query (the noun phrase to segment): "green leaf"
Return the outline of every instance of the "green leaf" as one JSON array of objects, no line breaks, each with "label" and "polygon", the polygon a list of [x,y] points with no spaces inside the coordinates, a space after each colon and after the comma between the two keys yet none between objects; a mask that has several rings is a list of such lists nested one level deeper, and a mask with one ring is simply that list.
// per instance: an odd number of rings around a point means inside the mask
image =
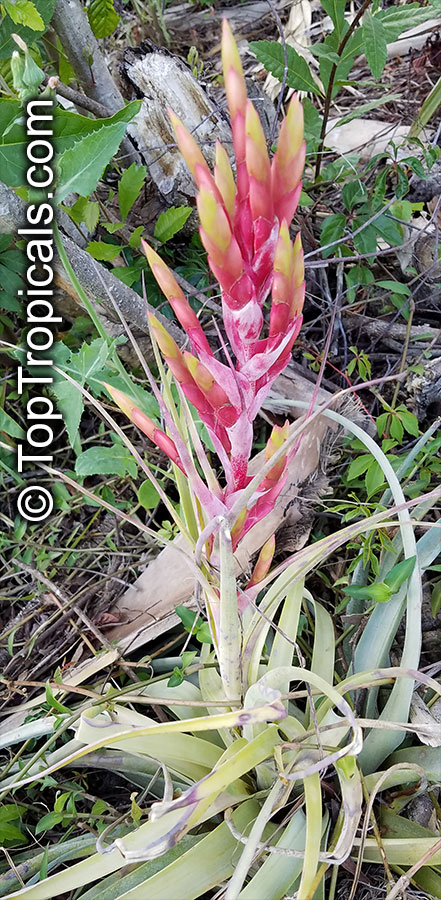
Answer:
[{"label": "green leaf", "polygon": [[313,55],[320,59],[326,59],[335,64],[338,65],[340,61],[340,58],[336,52],[328,47],[325,43],[319,43],[313,45],[309,48]]},{"label": "green leaf", "polygon": [[66,706],[61,703],[54,695],[50,686],[49,682],[46,682],[45,691],[46,696],[46,700],[49,706],[59,712],[65,714],[65,713],[70,714],[71,710]]},{"label": "green leaf", "polygon": [[15,3],[10,0],[3,0],[3,5],[7,13],[15,24],[25,25],[30,29],[34,31],[44,31],[44,22],[34,3],[29,0],[15,0]]},{"label": "green leaf", "polygon": [[182,653],[181,660],[183,670],[189,667],[194,660],[197,654],[197,651],[186,651]]},{"label": "green leaf", "polygon": [[441,608],[441,580],[433,585],[431,594],[431,598],[432,614],[435,619],[438,613]]},{"label": "green leaf", "polygon": [[118,189],[118,199],[121,216],[124,222],[130,210],[137,199],[143,187],[147,172],[147,166],[137,166],[136,163],[132,163],[129,168],[125,170],[119,182]]},{"label": "green leaf", "polygon": [[145,228],[142,224],[135,229],[130,236],[129,241],[129,246],[135,249],[139,249],[141,238],[145,229]]},{"label": "green leaf", "polygon": [[345,208],[351,211],[355,205],[359,204],[365,201],[367,196],[366,186],[360,180],[355,180],[344,185],[342,189],[342,197]]},{"label": "green leaf", "polygon": [[373,283],[374,279],[374,275],[371,269],[366,266],[358,264],[354,266],[345,273],[345,277],[347,288],[347,298],[349,303],[352,303],[356,300],[357,288],[367,286]]},{"label": "green leaf", "polygon": [[155,225],[154,234],[155,238],[163,243],[169,240],[178,232],[183,228],[192,211],[190,207],[183,206],[179,207],[172,207],[161,213]]},{"label": "green leaf", "polygon": [[366,472],[365,483],[368,496],[369,497],[377,492],[383,485],[385,481],[383,470],[379,464],[374,459]]},{"label": "green leaf", "polygon": [[418,2],[404,4],[399,6],[391,6],[386,9],[379,10],[376,16],[381,22],[386,39],[388,43],[396,40],[402,32],[415,26],[433,17],[434,13],[433,7],[430,3],[425,7],[421,7]]},{"label": "green leaf", "polygon": [[101,241],[90,241],[86,248],[90,255],[95,259],[101,261],[110,261],[120,254],[122,248],[120,244],[112,244]]},{"label": "green leaf", "polygon": [[405,284],[392,280],[382,280],[375,282],[378,286],[402,295],[409,296],[411,292],[409,287]]},{"label": "green leaf", "polygon": [[178,667],[174,667],[173,672],[168,681],[167,684],[168,687],[175,687],[181,685],[184,680],[184,675],[182,671]]},{"label": "green leaf", "polygon": [[71,207],[67,206],[62,206],[63,209],[77,225],[85,224],[87,229],[91,233],[93,233],[98,223],[99,215],[99,203],[96,201],[92,201],[85,197],[79,197]]},{"label": "green leaf", "polygon": [[199,642],[211,644],[213,640],[208,622],[204,622],[197,630],[196,634],[196,638]]},{"label": "green leaf", "polygon": [[35,830],[35,834],[40,834],[40,833],[50,829],[61,822],[63,818],[63,813],[50,812],[42,817],[37,824]]},{"label": "green leaf", "polygon": [[[337,213],[326,217],[322,222],[320,243],[322,247],[328,247],[326,246],[343,237],[346,224],[346,216],[342,213]],[[323,256],[335,255],[336,250],[335,246],[323,251]]]},{"label": "green leaf", "polygon": [[391,594],[391,590],[387,585],[380,583],[374,583],[367,586],[354,585],[343,588],[343,593],[347,594],[355,599],[359,599],[372,600],[376,602],[385,602],[389,601]]},{"label": "green leaf", "polygon": [[150,510],[155,509],[160,502],[161,499],[154,485],[147,479],[140,485],[138,492],[138,501],[145,509]]},{"label": "green leaf", "polygon": [[344,15],[346,4],[346,0],[322,0],[321,4],[323,8],[332,21],[338,37],[341,36],[342,31],[345,20]]},{"label": "green leaf", "polygon": [[0,432],[4,432],[14,438],[23,439],[25,434],[21,426],[12,419],[12,417],[2,409],[0,407]]},{"label": "green leaf", "polygon": [[[31,44],[35,41],[36,37],[46,30],[50,22],[55,6],[56,0],[34,0],[33,5],[42,21],[42,26],[37,28],[33,27],[26,22],[18,29],[10,17],[5,17],[0,26],[0,59],[6,59],[10,57],[17,46],[11,35],[19,30],[20,36],[26,43]],[[41,33],[36,35],[36,31]],[[34,17],[34,24],[36,20]]]},{"label": "green leaf", "polygon": [[14,844],[21,843],[19,844],[27,843],[27,838],[20,830],[18,827],[12,824],[0,823],[0,841],[3,846],[12,842]]},{"label": "green leaf", "polygon": [[[94,119],[71,112],[60,107],[55,109],[53,123],[54,145],[59,163],[64,160],[63,166],[69,170],[69,177],[73,177],[77,186],[70,188],[83,196],[88,196],[92,191],[86,186],[91,183],[94,170],[100,167],[93,190],[104,168],[118,147],[117,140],[119,134],[119,142],[124,135],[127,125],[139,111],[141,101],[133,101],[109,118]],[[0,100],[0,162],[2,181],[11,187],[18,187],[24,184],[26,168],[26,149],[27,141],[23,111],[18,100]],[[81,171],[85,166],[84,191],[81,186]],[[89,153],[100,153],[100,158],[96,160],[89,158]],[[66,197],[66,192],[60,191],[59,203]],[[107,137],[113,145],[106,149]],[[70,150],[71,154],[65,160],[65,154]],[[75,177],[75,164],[78,170]]]},{"label": "green leaf", "polygon": [[417,437],[419,434],[419,429],[418,420],[416,416],[404,407],[401,406],[396,409],[396,413],[405,429],[408,433],[412,435]]},{"label": "green leaf", "polygon": [[410,577],[415,567],[416,561],[416,556],[413,556],[406,559],[392,567],[384,579],[384,584],[390,589],[391,595],[395,594],[406,580]]},{"label": "green leaf", "polygon": [[366,56],[371,71],[374,78],[379,79],[385,67],[387,56],[387,40],[381,20],[377,15],[373,15],[368,11],[364,13],[362,29]]},{"label": "green leaf", "polygon": [[365,454],[358,457],[352,461],[349,467],[348,472],[348,479],[351,480],[358,478],[367,471],[372,462],[373,457],[369,454]]},{"label": "green leaf", "polygon": [[117,151],[124,137],[127,126],[126,122],[118,122],[112,125],[107,125],[83,138],[59,156],[57,162],[58,180],[55,199],[59,204],[68,194],[74,192],[84,196],[89,195],[96,188],[104,169]]},{"label": "green leaf", "polygon": [[92,0],[87,11],[90,26],[96,38],[104,38],[110,36],[115,30],[119,22],[119,17],[114,7],[113,0]]},{"label": "green leaf", "polygon": [[[305,59],[297,53],[293,47],[286,45],[288,65],[287,78],[287,85],[296,90],[303,90],[318,95],[322,93],[311,73]],[[272,41],[253,41],[248,45],[257,58],[272,75],[281,82],[283,78],[284,68],[284,57],[282,44]]]},{"label": "green leaf", "polygon": [[124,227],[124,223],[122,222],[101,222],[102,226],[109,234],[113,234],[120,230],[120,229]]},{"label": "green leaf", "polygon": [[196,612],[182,605],[178,605],[175,610],[176,613],[180,619],[185,629],[189,632],[193,631],[195,620],[198,617]]},{"label": "green leaf", "polygon": [[402,441],[404,434],[404,429],[402,424],[400,420],[396,414],[394,414],[391,419],[390,428],[390,433],[393,438],[400,443]]},{"label": "green leaf", "polygon": [[103,474],[124,476],[128,473],[133,479],[137,474],[137,465],[128,448],[121,444],[116,443],[111,447],[98,446],[89,448],[78,456],[75,465],[76,474],[82,477],[86,477],[92,475]]}]

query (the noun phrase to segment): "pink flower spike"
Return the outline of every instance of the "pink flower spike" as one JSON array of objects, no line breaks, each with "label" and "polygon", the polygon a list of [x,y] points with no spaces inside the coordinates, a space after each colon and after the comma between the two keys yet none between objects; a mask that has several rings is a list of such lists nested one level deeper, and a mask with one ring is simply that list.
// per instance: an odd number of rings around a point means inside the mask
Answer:
[{"label": "pink flower spike", "polygon": [[287,115],[281,125],[278,142],[277,149],[272,162],[272,189],[275,213],[281,222],[285,218],[289,226],[293,217],[300,193],[299,187],[305,160],[305,143],[303,139],[303,108],[297,95],[294,95],[289,106]]},{"label": "pink flower spike", "polygon": [[150,246],[146,241],[142,239],[141,244],[153,274],[159,286],[169,302],[178,320],[188,335],[195,351],[204,353],[211,356],[212,352],[200,323],[197,317],[177,283],[171,271],[161,258]]},{"label": "pink flower spike", "polygon": [[273,216],[272,197],[269,188],[271,177],[271,171],[264,133],[256,108],[252,102],[247,100],[245,129],[246,133],[246,164],[249,180],[249,194],[252,217],[255,222],[260,217],[265,218],[269,225],[265,237],[267,237],[272,227]]},{"label": "pink flower spike", "polygon": [[239,52],[228,22],[224,17],[222,25],[222,60],[225,88],[231,123],[233,138],[233,142],[236,160],[238,196],[240,202],[244,201],[247,195],[248,182],[245,161],[245,118],[247,97],[245,81]]},{"label": "pink flower spike", "polygon": [[185,473],[184,468],[173,440],[160,429],[145,413],[141,411],[129,397],[122,392],[106,383],[102,382],[114,401],[124,414],[160,449]]}]

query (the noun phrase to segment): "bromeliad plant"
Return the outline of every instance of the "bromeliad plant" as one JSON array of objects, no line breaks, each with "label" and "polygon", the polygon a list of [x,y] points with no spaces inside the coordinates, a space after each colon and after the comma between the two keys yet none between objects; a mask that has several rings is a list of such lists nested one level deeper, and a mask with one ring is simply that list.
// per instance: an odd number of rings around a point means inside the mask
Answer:
[{"label": "bromeliad plant", "polygon": [[[112,397],[135,424],[157,444],[187,476],[206,517],[225,516],[240,503],[240,496],[251,480],[248,469],[253,439],[253,422],[276,377],[285,368],[301,326],[305,286],[300,234],[293,244],[288,233],[300,195],[305,153],[303,134],[303,110],[296,95],[292,100],[281,127],[277,151],[270,163],[262,126],[254,105],[247,97],[239,54],[229,27],[225,22],[222,46],[223,66],[236,161],[236,186],[226,150],[217,142],[216,162],[213,175],[195,141],[174,114],[170,113],[178,143],[198,187],[197,206],[201,224],[200,233],[212,271],[221,286],[223,324],[230,348],[223,345],[224,363],[213,353],[198,319],[166,264],[145,241],[142,245],[154,275],[188,337],[191,350],[182,352],[154,315],[150,315],[151,329],[169,368],[186,398],[194,405],[206,427],[221,462],[226,483],[222,488],[211,474],[209,490],[202,483],[176,429],[171,427],[172,440],[150,421],[121,393],[109,388]],[[233,550],[248,530],[271,510],[285,482],[290,456],[288,452],[260,483],[252,508],[243,509],[233,524]],[[267,445],[267,459],[288,439],[287,428],[275,427]],[[264,305],[271,293],[268,333],[264,337]]]},{"label": "bromeliad plant", "polygon": [[[375,772],[403,738],[416,676],[437,693],[437,682],[416,674],[420,653],[421,569],[431,564],[440,543],[434,528],[416,544],[408,507],[413,504],[422,516],[438,494],[406,503],[397,475],[376,443],[357,425],[329,408],[321,411],[360,439],[382,467],[390,492],[376,513],[310,545],[271,571],[275,537],[266,541],[247,585],[237,579],[234,552],[249,529],[267,516],[281,491],[300,436],[317,412],[294,427],[274,427],[266,448],[266,461],[256,476],[249,472],[253,422],[275,378],[286,364],[301,323],[304,283],[300,237],[291,243],[289,228],[298,201],[304,158],[301,105],[293,97],[270,163],[258,114],[247,98],[239,55],[228,25],[224,23],[222,54],[236,161],[236,183],[225,151],[218,145],[213,175],[193,139],[172,113],[177,140],[196,181],[202,240],[222,295],[224,336],[220,335],[222,361],[212,350],[196,316],[166,265],[147,243],[144,248],[154,274],[187,335],[191,349],[182,351],[152,315],[151,330],[170,371],[166,375],[158,352],[163,394],[148,374],[161,407],[165,431],[152,421],[129,397],[109,386],[108,390],[120,408],[171,459],[179,491],[183,540],[179,545],[196,574],[198,598],[203,596],[212,642],[183,657],[182,681],[173,687],[163,676],[110,693],[55,725],[46,745],[19,769],[14,763],[0,786],[5,792],[48,776],[65,766],[111,767],[138,785],[163,794],[148,816],[134,831],[122,826],[99,837],[97,854],[12,895],[43,900],[95,883],[81,900],[95,900],[98,882],[101,897],[137,900],[193,900],[220,886],[225,900],[276,900],[295,893],[298,900],[322,896],[326,871],[354,853],[375,861],[391,854],[393,864],[410,865],[436,847],[436,838],[402,846],[399,839],[357,838],[363,798],[360,758],[367,778],[364,789],[373,794],[392,784],[417,782],[422,770],[405,755],[391,771]],[[306,574],[346,542],[387,522],[396,511],[399,528],[381,563],[379,580],[388,579],[390,600],[375,607],[347,677],[334,686],[335,642],[332,617],[305,587]],[[334,797],[340,795],[340,811],[332,826],[322,801],[321,776],[332,766],[336,773]],[[382,669],[404,609],[407,613],[402,668]],[[314,642],[308,668],[297,644],[302,602],[314,623]],[[187,401],[197,410],[220,460],[223,478],[218,478],[199,438]],[[368,733],[365,743],[351,700],[359,688],[367,688]],[[129,700],[133,705],[160,702],[175,718],[159,722],[123,705]],[[395,682],[382,711],[380,737],[376,731],[378,687]],[[75,724],[75,739],[53,750],[51,746],[59,733]],[[408,562],[399,576],[390,574],[402,554]],[[170,389],[172,375],[178,386],[179,405]],[[269,323],[265,325],[264,309],[270,295]],[[366,572],[357,571],[358,584],[366,582]],[[429,432],[420,439],[417,453],[430,437]],[[332,875],[329,897],[335,897],[335,879]],[[291,682],[305,686],[290,693]],[[111,874],[124,869],[117,882]],[[75,845],[72,856],[85,851]],[[385,508],[392,495],[394,509]],[[137,823],[143,812],[135,807]]]}]

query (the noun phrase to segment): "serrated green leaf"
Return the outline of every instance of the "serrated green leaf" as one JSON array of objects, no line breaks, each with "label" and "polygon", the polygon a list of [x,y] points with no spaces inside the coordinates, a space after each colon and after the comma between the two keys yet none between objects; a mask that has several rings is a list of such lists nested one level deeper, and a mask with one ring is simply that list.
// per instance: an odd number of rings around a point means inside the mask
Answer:
[{"label": "serrated green leaf", "polygon": [[104,126],[98,131],[83,138],[59,156],[57,161],[58,179],[55,197],[58,204],[70,193],[74,192],[84,196],[88,195],[95,190],[105,167],[116,153],[124,137],[127,125],[120,122],[112,125]]},{"label": "serrated green leaf", "polygon": [[[62,159],[70,148],[75,156],[69,156],[68,161],[74,174],[75,160],[78,168],[77,178],[78,188],[74,190],[82,196],[89,196],[90,190],[81,190],[81,171],[86,159],[88,163],[85,182],[90,182],[90,174],[92,170],[92,162],[87,154],[94,151],[94,146],[104,155],[103,147],[106,141],[106,133],[115,145],[117,137],[117,125],[123,138],[127,125],[140,109],[140,101],[133,101],[109,118],[94,119],[71,112],[60,107],[55,108],[53,122],[53,142],[58,159]],[[19,100],[0,100],[0,161],[2,181],[11,187],[23,186],[26,170],[26,158],[25,153],[27,141],[25,129],[25,118]],[[98,181],[104,167],[111,158],[107,153],[105,160],[97,177]],[[99,135],[95,145],[90,136],[95,134]],[[87,145],[82,143],[89,137]],[[60,196],[60,203],[66,195]]]},{"label": "serrated green leaf", "polygon": [[87,12],[91,28],[96,38],[100,39],[110,36],[115,30],[119,22],[119,16],[114,7],[113,0],[91,0],[89,7]]},{"label": "serrated green leaf", "polygon": [[138,501],[145,509],[150,510],[155,509],[160,501],[160,497],[154,485],[147,479],[140,485],[138,492]]},{"label": "serrated green leaf", "polygon": [[382,24],[387,43],[394,41],[405,31],[433,17],[434,13],[433,7],[429,4],[425,7],[421,7],[419,3],[413,2],[395,6],[391,6],[376,13]]},{"label": "serrated green leaf", "polygon": [[143,225],[141,225],[134,230],[130,236],[129,241],[129,246],[135,249],[137,249],[140,245],[141,238],[145,229]]},{"label": "serrated green leaf", "polygon": [[90,255],[95,259],[101,261],[110,261],[120,254],[121,250],[121,245],[110,244],[103,241],[90,241],[86,248]]},{"label": "serrated green leaf", "polygon": [[[26,43],[31,44],[48,26],[51,20],[56,0],[33,0],[33,4],[43,23],[41,28],[31,28],[27,22],[20,27],[20,36]],[[0,26],[0,59],[6,59],[10,57],[17,46],[11,35],[17,31],[17,27],[10,17],[5,17]]]},{"label": "serrated green leaf", "polygon": [[5,10],[15,24],[24,25],[33,31],[43,31],[45,26],[43,20],[34,3],[29,0],[15,0],[15,3],[10,0],[2,0]]},{"label": "serrated green leaf", "polygon": [[[288,64],[287,81],[288,86],[296,90],[303,90],[318,95],[322,93],[311,73],[305,59],[292,47],[288,45],[286,47]],[[284,71],[284,57],[283,48],[280,43],[272,41],[252,41],[249,46],[257,58],[272,75],[280,81],[282,80]]]},{"label": "serrated green leaf", "polygon": [[147,166],[139,166],[132,162],[129,168],[125,170],[119,182],[118,189],[118,199],[121,216],[124,222],[130,210],[137,199],[143,187],[147,172]]},{"label": "serrated green leaf", "polygon": [[[52,356],[57,367],[65,371],[82,386],[91,382],[95,385],[94,377],[103,367],[108,357],[109,347],[103,339],[96,339],[90,344],[84,343],[78,352],[73,354],[65,345],[60,342],[55,346]],[[75,443],[84,406],[83,397],[80,390],[60,375],[55,374],[54,381],[50,388],[51,392],[56,396],[58,409],[63,414],[63,419],[71,446]],[[99,382],[97,387],[101,388]]]},{"label": "serrated green leaf", "polygon": [[155,238],[163,243],[169,240],[183,228],[192,211],[190,207],[182,206],[180,207],[172,207],[161,213],[155,225],[154,234]]},{"label": "serrated green leaf", "polygon": [[379,79],[385,67],[387,56],[387,41],[381,19],[377,15],[373,15],[368,11],[364,14],[362,27],[366,57],[371,71],[374,78]]},{"label": "serrated green leaf", "polygon": [[62,208],[76,224],[81,225],[83,222],[90,233],[94,232],[98,223],[99,215],[99,203],[96,201],[92,201],[85,197],[79,197],[72,207],[64,206]]},{"label": "serrated green leaf", "polygon": [[128,473],[131,477],[135,478],[137,474],[137,465],[129,450],[122,444],[117,443],[110,447],[97,446],[89,448],[78,456],[76,460],[75,467],[76,474],[82,477],[87,477],[93,475],[101,474],[125,476]]}]

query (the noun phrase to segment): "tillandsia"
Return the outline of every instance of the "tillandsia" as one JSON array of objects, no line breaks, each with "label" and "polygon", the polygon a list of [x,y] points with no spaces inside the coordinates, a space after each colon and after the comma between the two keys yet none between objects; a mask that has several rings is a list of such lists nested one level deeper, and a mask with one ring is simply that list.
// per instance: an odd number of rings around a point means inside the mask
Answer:
[{"label": "tillandsia", "polygon": [[[270,161],[260,117],[248,96],[239,53],[228,23],[223,20],[222,57],[226,95],[231,122],[236,174],[235,180],[227,151],[217,142],[214,173],[210,169],[197,144],[173,111],[169,111],[179,147],[196,183],[201,240],[207,252],[209,265],[220,286],[224,329],[229,346],[221,339],[224,362],[212,351],[201,324],[168,266],[144,240],[143,248],[155,278],[189,339],[190,349],[183,352],[154,315],[148,316],[153,334],[169,368],[187,400],[193,404],[206,427],[225,474],[225,486],[212,481],[207,492],[176,429],[169,426],[167,435],[126,397],[113,388],[108,388],[114,400],[136,425],[186,474],[208,520],[227,514],[251,480],[248,470],[253,440],[253,423],[274,381],[290,360],[293,345],[301,327],[305,288],[303,254],[299,233],[293,243],[288,232],[299,200],[305,156],[302,107],[297,96],[292,98],[281,127],[276,151]],[[239,514],[231,530],[233,551],[249,529],[270,512],[286,481],[292,447],[264,477],[252,501]],[[288,438],[288,424],[274,427],[265,449],[268,461]],[[256,584],[257,573],[269,570],[273,540],[265,549],[249,587]],[[264,320],[264,306],[271,297],[268,325]]]}]

